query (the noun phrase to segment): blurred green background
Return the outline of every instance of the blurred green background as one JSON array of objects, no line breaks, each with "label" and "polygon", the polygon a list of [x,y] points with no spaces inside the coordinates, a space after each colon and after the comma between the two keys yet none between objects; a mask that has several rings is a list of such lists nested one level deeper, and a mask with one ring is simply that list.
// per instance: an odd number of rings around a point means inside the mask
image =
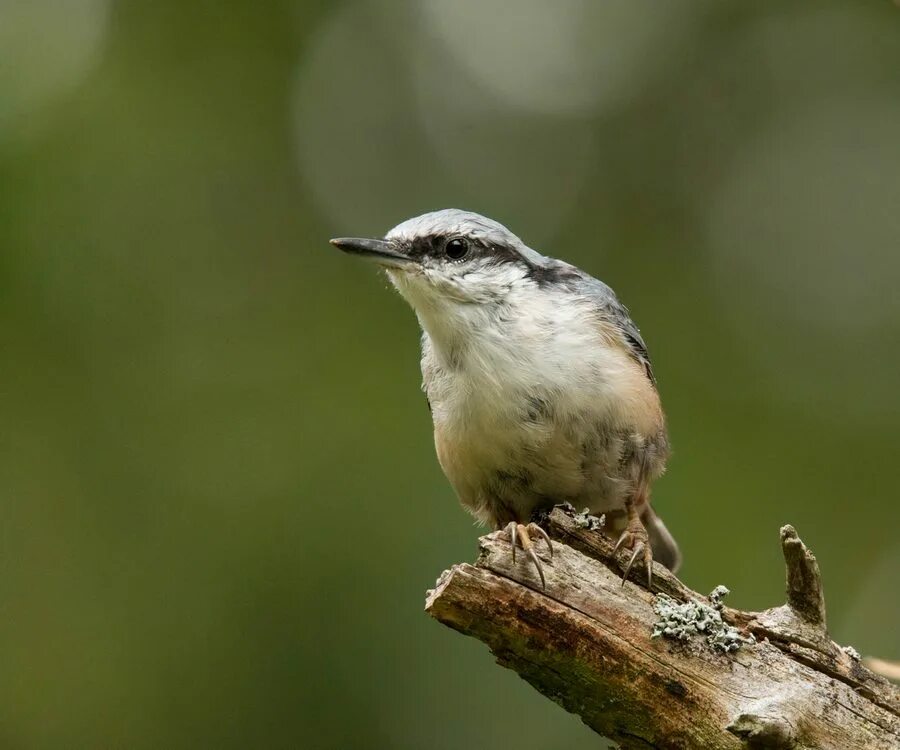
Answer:
[{"label": "blurred green background", "polygon": [[434,458],[428,412],[419,390],[418,333],[413,314],[371,267],[341,256],[326,241],[334,235],[379,235],[406,217],[448,205],[475,210],[501,220],[533,246],[581,265],[613,286],[631,309],[651,348],[675,447],[669,473],[656,487],[656,505],[685,551],[684,581],[702,591],[726,583],[734,606],[763,609],[783,601],[778,527],[792,521],[817,554],[824,572],[832,635],[864,652],[898,659],[900,293],[900,10],[889,2],[724,2],[427,0],[352,2],[0,0],[0,435],[0,748],[480,748],[507,742],[520,749],[597,748],[599,738],[512,674],[494,666],[486,648],[430,621],[422,612],[424,593],[445,566],[475,557],[478,531],[458,505]]}]

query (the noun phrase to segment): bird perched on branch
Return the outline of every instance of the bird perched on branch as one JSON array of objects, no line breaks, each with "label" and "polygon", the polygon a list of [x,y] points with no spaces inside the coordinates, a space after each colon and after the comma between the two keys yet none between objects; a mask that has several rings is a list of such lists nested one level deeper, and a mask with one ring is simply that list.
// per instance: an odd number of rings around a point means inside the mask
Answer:
[{"label": "bird perched on branch", "polygon": [[531,535],[543,537],[552,553],[549,537],[533,520],[534,514],[564,501],[607,517],[607,534],[620,534],[617,546],[633,550],[622,581],[640,556],[650,581],[653,557],[675,572],[681,560],[676,542],[650,506],[650,485],[664,470],[669,450],[665,421],[647,348],[628,312],[608,286],[568,263],[539,254],[497,222],[474,213],[448,208],[401,222],[382,239],[341,238],[330,241],[341,250],[370,259],[383,267],[394,286],[413,308],[421,325],[423,387],[431,410],[438,460],[464,506],[480,521],[508,531],[514,556],[518,544],[529,554],[543,583],[545,574]]}]

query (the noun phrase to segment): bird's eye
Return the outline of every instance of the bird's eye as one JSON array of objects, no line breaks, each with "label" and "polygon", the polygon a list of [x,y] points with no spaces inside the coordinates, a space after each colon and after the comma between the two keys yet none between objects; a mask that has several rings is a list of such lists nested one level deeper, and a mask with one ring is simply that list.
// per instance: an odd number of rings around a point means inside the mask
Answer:
[{"label": "bird's eye", "polygon": [[469,243],[465,238],[457,237],[447,241],[445,248],[445,252],[448,257],[455,260],[458,260],[466,256],[469,250]]}]

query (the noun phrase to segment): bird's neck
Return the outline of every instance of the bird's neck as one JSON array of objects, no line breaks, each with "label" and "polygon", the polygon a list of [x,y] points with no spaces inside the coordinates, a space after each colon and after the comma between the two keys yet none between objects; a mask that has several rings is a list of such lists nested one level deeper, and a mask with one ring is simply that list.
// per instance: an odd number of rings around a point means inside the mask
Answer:
[{"label": "bird's neck", "polygon": [[489,351],[499,346],[505,347],[513,344],[514,330],[512,313],[507,306],[470,304],[441,304],[418,306],[415,310],[420,326],[431,342],[435,354],[444,366],[453,369],[466,365],[487,364],[483,361]]}]

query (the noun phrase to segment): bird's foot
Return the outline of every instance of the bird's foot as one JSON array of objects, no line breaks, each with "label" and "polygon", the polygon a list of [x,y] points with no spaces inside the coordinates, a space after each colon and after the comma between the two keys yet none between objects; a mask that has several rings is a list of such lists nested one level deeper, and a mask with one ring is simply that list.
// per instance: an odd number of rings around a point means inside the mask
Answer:
[{"label": "bird's foot", "polygon": [[541,580],[542,587],[546,588],[545,578],[541,562],[534,549],[534,542],[528,533],[532,532],[543,538],[546,543],[552,560],[553,556],[553,547],[549,536],[545,530],[536,523],[530,522],[527,526],[513,521],[508,524],[506,529],[512,548],[512,557],[514,563],[516,558],[516,548],[519,543],[531,559]]},{"label": "bird's foot", "polygon": [[653,557],[648,532],[636,512],[630,511],[627,525],[617,541],[613,551],[614,557],[620,549],[627,549],[632,550],[632,554],[625,567],[622,579],[623,586],[636,560],[640,556],[646,569],[648,589],[652,587],[652,573]]}]

